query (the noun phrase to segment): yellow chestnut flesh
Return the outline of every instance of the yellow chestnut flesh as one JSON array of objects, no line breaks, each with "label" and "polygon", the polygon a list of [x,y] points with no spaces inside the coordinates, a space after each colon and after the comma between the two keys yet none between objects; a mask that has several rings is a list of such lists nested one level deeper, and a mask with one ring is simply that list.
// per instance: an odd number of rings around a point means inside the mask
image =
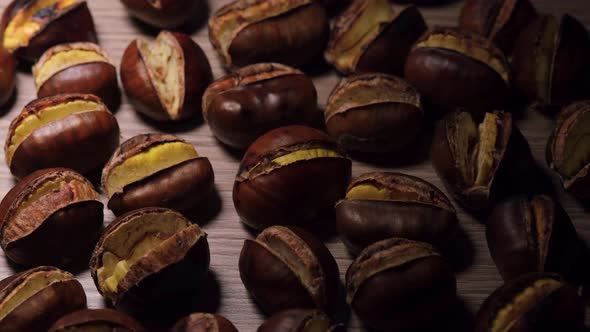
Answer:
[{"label": "yellow chestnut flesh", "polygon": [[276,164],[282,166],[286,166],[293,163],[300,161],[315,159],[320,158],[342,158],[342,155],[336,151],[327,149],[305,149],[303,150],[299,150],[276,158],[271,161]]},{"label": "yellow chestnut flesh", "polygon": [[38,70],[35,79],[36,86],[39,87],[50,78],[57,73],[67,68],[81,64],[96,62],[101,62],[110,63],[109,60],[102,55],[94,51],[88,50],[81,50],[75,49],[56,53],[46,61],[42,65]]}]

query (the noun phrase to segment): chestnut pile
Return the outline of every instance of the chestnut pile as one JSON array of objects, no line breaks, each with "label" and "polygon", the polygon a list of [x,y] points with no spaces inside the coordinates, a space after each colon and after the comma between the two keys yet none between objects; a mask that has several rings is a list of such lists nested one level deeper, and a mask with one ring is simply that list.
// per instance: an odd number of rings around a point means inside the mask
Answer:
[{"label": "chestnut pile", "polygon": [[[28,102],[8,126],[4,149],[7,168],[17,181],[0,203],[0,248],[18,272],[0,281],[0,332],[145,331],[155,328],[172,332],[238,332],[226,317],[203,310],[213,280],[207,225],[199,213],[210,208],[217,194],[214,168],[216,155],[198,153],[194,137],[179,138],[168,131],[206,123],[217,144],[242,157],[232,184],[222,189],[231,191],[236,215],[253,236],[245,240],[235,266],[245,289],[267,318],[258,332],[331,332],[347,330],[341,312],[350,309],[366,327],[378,331],[457,330],[451,314],[460,303],[456,269],[449,254],[456,246],[461,228],[457,205],[484,223],[489,253],[505,283],[487,298],[468,327],[477,332],[584,331],[585,307],[579,291],[589,277],[588,254],[549,177],[537,163],[514,115],[528,106],[556,119],[548,138],[546,160],[567,191],[583,202],[590,202],[590,35],[582,23],[568,13],[559,18],[539,13],[529,0],[466,0],[455,27],[429,27],[418,5],[436,6],[447,1],[408,1],[400,7],[387,0],[234,0],[216,9],[208,19],[209,46],[204,48],[183,31],[209,12],[206,0],[120,0],[132,19],[158,30],[154,38],[139,37],[128,44],[118,65],[99,43],[90,8],[85,0],[12,0],[0,19],[0,106],[8,108],[15,97],[17,67],[31,68],[37,99]],[[431,164],[447,192],[417,176],[383,169],[357,175],[357,163],[386,159],[396,166],[419,162],[406,156],[429,148]],[[141,133],[120,143],[121,130],[115,114],[124,97],[144,122],[166,132]],[[312,76],[318,69],[333,68],[342,76],[322,106]],[[85,291],[73,275],[88,268],[96,289],[111,309],[88,309]],[[344,274],[323,239],[337,233],[353,259]],[[215,56],[227,72],[215,79],[210,61]],[[104,204],[116,218],[105,226]]]}]

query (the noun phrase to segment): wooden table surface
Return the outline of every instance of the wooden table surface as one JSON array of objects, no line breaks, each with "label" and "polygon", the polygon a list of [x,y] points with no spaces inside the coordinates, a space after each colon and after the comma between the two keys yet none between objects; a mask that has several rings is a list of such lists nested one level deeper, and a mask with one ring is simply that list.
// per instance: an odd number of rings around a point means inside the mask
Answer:
[{"label": "wooden table surface", "polygon": [[[243,239],[253,236],[240,223],[232,203],[231,192],[235,174],[238,167],[239,157],[225,150],[213,137],[205,124],[189,125],[177,130],[169,128],[157,128],[138,117],[124,98],[122,105],[116,113],[123,141],[138,134],[165,130],[176,134],[194,144],[200,154],[209,157],[215,171],[216,187],[221,205],[210,219],[201,221],[208,235],[211,253],[211,268],[213,280],[209,297],[213,298],[212,305],[208,309],[224,315],[234,323],[240,331],[255,331],[265,318],[250,298],[240,280],[237,265]],[[458,207],[462,230],[458,239],[452,246],[448,255],[457,272],[460,310],[466,321],[482,302],[502,282],[487,250],[483,225]],[[132,39],[141,36],[154,36],[158,31],[147,28],[128,17],[121,3],[116,0],[89,0],[89,4],[93,15],[101,44],[118,63],[126,47]],[[523,117],[518,119],[518,124],[527,138],[539,163],[545,167],[543,156],[548,134],[552,127],[552,120],[533,111],[527,111]],[[0,114],[0,138],[5,139],[9,123],[21,110],[24,105],[36,97],[31,74],[21,70],[18,75],[18,86],[16,101]],[[415,165],[396,167],[355,161],[353,165],[353,177],[375,169],[400,171],[421,177],[442,189],[442,184],[434,172],[429,160],[426,158]],[[590,2],[586,0],[535,0],[535,4],[539,11],[558,15],[567,12],[574,14],[590,29]],[[590,211],[559,188],[560,200],[573,220],[579,233],[586,241],[590,240]],[[460,1],[440,7],[423,8],[422,11],[429,25],[455,25],[461,5]],[[213,68],[215,78],[222,77],[224,71],[208,39],[205,17],[191,30],[191,35],[205,51]],[[332,70],[314,76],[322,105],[327,97],[339,78]],[[338,262],[342,278],[352,259],[337,237],[325,241]],[[87,270],[76,275],[85,287],[90,308],[104,307],[104,302],[96,290]],[[4,194],[16,183],[2,159],[0,163],[0,194]],[[0,253],[0,279],[15,272],[15,267],[8,264],[3,253]],[[349,322],[350,331],[362,331],[362,325],[352,314],[350,319],[344,319]],[[209,0],[208,6],[210,14],[229,1],[223,0]],[[111,211],[105,210],[105,223],[110,223],[114,218]],[[3,11],[9,0],[1,0],[0,7]],[[556,185],[559,186],[556,177],[552,175]]]}]

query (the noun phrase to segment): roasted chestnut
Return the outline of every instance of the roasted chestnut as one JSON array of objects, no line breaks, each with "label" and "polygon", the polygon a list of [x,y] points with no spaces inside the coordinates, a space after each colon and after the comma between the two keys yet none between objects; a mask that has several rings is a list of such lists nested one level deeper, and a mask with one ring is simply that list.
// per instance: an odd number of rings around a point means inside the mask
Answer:
[{"label": "roasted chestnut", "polygon": [[495,43],[506,55],[511,55],[515,45],[518,35],[538,16],[535,8],[529,0],[467,0],[464,4],[459,17],[459,27],[463,29],[472,31],[486,37]]},{"label": "roasted chestnut", "polygon": [[327,209],[332,209],[337,200],[343,197],[351,172],[351,162],[344,154],[335,142],[324,133],[316,129],[303,126],[287,126],[270,131],[256,140],[246,152],[238,170],[233,190],[234,205],[242,221],[250,227],[260,230],[272,225],[281,224],[302,225],[311,223],[315,219]]},{"label": "roasted chestnut", "polygon": [[328,133],[341,145],[346,149],[363,152],[386,152],[403,150],[416,140],[424,126],[425,120],[421,99],[417,91],[402,79],[393,76],[381,74],[366,73],[353,75],[342,79],[332,92],[328,100],[325,112],[325,122]]},{"label": "roasted chestnut", "polygon": [[23,266],[35,266],[44,265],[67,266],[73,263],[79,263],[88,259],[102,229],[103,221],[103,205],[98,194],[89,181],[79,174],[69,169],[55,168],[36,171],[24,178],[13,188],[9,191],[0,204],[0,245],[10,260]]},{"label": "roasted chestnut", "polygon": [[405,7],[398,14],[388,0],[355,0],[337,20],[334,26],[325,54],[325,59],[339,71],[346,74],[357,72],[379,72],[403,75],[405,61],[414,43],[427,29],[424,19],[418,9],[414,6]]},{"label": "roasted chestnut", "polygon": [[275,62],[293,66],[301,66],[307,64],[322,52],[327,42],[329,35],[329,24],[326,9],[316,0],[281,0],[271,1],[245,0],[236,0],[222,7],[212,16],[209,22],[209,39],[226,67],[238,67],[261,62]]},{"label": "roasted chestnut", "polygon": [[476,315],[476,325],[475,332],[503,331],[508,332],[543,332],[566,331],[579,332],[584,331],[584,304],[582,299],[578,296],[576,288],[565,283],[558,275],[543,273],[534,273],[522,276],[503,285],[487,298]]},{"label": "roasted chestnut", "polygon": [[186,23],[195,16],[197,10],[203,6],[203,0],[120,0],[126,8],[129,14],[143,22],[155,27],[163,29],[169,29],[179,27]]},{"label": "roasted chestnut", "polygon": [[102,185],[106,194],[109,198],[108,207],[117,215],[143,207],[158,206],[171,208],[180,211],[188,211],[196,207],[198,203],[209,196],[213,189],[214,183],[214,173],[208,158],[199,156],[194,147],[189,143],[173,135],[157,134],[144,134],[133,137],[122,144],[115,152],[103,169],[102,180]]},{"label": "roasted chestnut", "polygon": [[312,80],[299,70],[283,65],[275,63],[261,63],[239,69],[211,84],[204,94],[202,107],[204,117],[214,135],[222,142],[234,148],[245,149],[257,138],[269,131],[276,128],[292,124],[303,124],[314,125],[321,116],[317,106],[317,93]]},{"label": "roasted chestnut", "polygon": [[264,312],[271,314],[291,308],[317,308],[325,310],[331,308],[335,303],[339,282],[339,271],[333,256],[323,243],[302,229],[279,226],[272,226],[261,232],[255,240],[246,239],[240,255],[239,264],[240,277],[246,288],[260,306]]},{"label": "roasted chestnut", "polygon": [[338,230],[348,248],[354,253],[373,243],[392,237],[399,237],[428,242],[435,245],[444,246],[453,238],[457,229],[458,221],[455,209],[450,201],[443,192],[431,184],[419,178],[399,173],[387,172],[374,172],[361,175],[352,181],[347,190],[346,197],[336,204],[335,213]]},{"label": "roasted chestnut", "polygon": [[175,32],[161,31],[154,43],[141,38],[132,41],[123,54],[120,71],[121,78],[125,92],[135,109],[139,112],[157,121],[179,121],[201,114],[201,102],[203,93],[212,80],[212,71],[206,55],[199,46],[187,35]]},{"label": "roasted chestnut", "polygon": [[93,94],[97,96],[113,110],[118,104],[120,99],[120,94],[117,81],[117,72],[114,63],[106,52],[96,44],[85,42],[61,44],[47,50],[33,67],[32,70],[38,97],[46,97],[64,93],[82,93]]},{"label": "roasted chestnut", "polygon": [[198,291],[201,283],[208,272],[209,262],[209,249],[205,233],[198,226],[175,211],[162,208],[144,208],[122,215],[107,227],[96,246],[90,261],[90,269],[92,277],[99,292],[108,302],[116,307],[133,314],[142,316],[157,313],[161,316],[171,315],[192,302]]},{"label": "roasted chestnut", "polygon": [[41,266],[11,276],[0,281],[0,330],[4,332],[46,332],[49,327],[62,316],[75,311],[86,308],[86,297],[82,285],[69,273],[53,267]]},{"label": "roasted chestnut", "polygon": [[86,1],[74,0],[12,0],[5,9],[0,22],[0,31],[2,43],[2,47],[19,58],[32,62],[36,61],[47,49],[58,44],[83,41],[97,42],[96,34],[93,20],[87,5]]},{"label": "roasted chestnut", "polygon": [[97,96],[85,94],[62,94],[54,96],[37,99],[27,104],[19,115],[11,122],[5,142],[5,159],[13,175],[20,178],[40,169],[54,167],[67,167],[84,174],[99,169],[108,159],[116,148],[119,142],[119,127],[116,119]]},{"label": "roasted chestnut", "polygon": [[346,286],[347,302],[360,319],[370,326],[378,330],[387,331],[397,330],[404,331],[418,328],[440,315],[445,313],[445,309],[456,300],[456,282],[454,274],[451,268],[432,246],[425,243],[398,238],[391,238],[373,244],[364,249],[358,257],[353,261],[346,274]]},{"label": "roasted chestnut", "polygon": [[503,53],[487,39],[474,33],[453,28],[434,28],[419,39],[408,56],[405,66],[405,77],[421,94],[436,114],[447,113],[463,107],[479,115],[499,109],[504,109],[510,93],[511,74],[509,64]]},{"label": "roasted chestnut", "polygon": [[298,308],[296,309],[290,309],[277,313],[265,321],[257,330],[257,332],[326,332],[331,331],[330,320],[328,316],[322,312],[317,310],[305,309]]},{"label": "roasted chestnut", "polygon": [[169,332],[239,332],[231,322],[221,315],[205,313],[194,313],[179,320]]},{"label": "roasted chestnut", "polygon": [[16,80],[16,62],[13,56],[7,51],[0,46],[0,107],[6,105],[10,100],[13,95],[15,90]]},{"label": "roasted chestnut", "polygon": [[590,101],[580,101],[572,104],[564,108],[558,115],[555,127],[548,141],[546,157],[548,163],[551,168],[558,173],[566,190],[578,198],[586,201],[590,201],[590,177],[587,172],[590,168],[590,141],[587,136],[590,130]]},{"label": "roasted chestnut", "polygon": [[92,332],[96,331],[105,332],[145,332],[144,327],[134,319],[118,311],[107,309],[86,309],[73,312],[61,318],[51,326],[48,332]]},{"label": "roasted chestnut", "polygon": [[483,121],[477,123],[469,112],[458,111],[448,115],[440,121],[435,131],[431,151],[433,166],[446,187],[455,199],[465,207],[474,212],[481,212],[489,210],[494,203],[512,194],[523,193],[541,193],[547,191],[546,182],[535,163],[527,142],[513,122],[511,114],[506,112],[500,111],[485,114]]},{"label": "roasted chestnut", "polygon": [[547,111],[564,106],[572,102],[590,98],[590,64],[588,60],[590,56],[590,37],[584,25],[573,17],[565,14],[559,21],[554,16],[541,16],[534,20],[520,35],[517,41],[512,61],[516,88],[529,100],[538,103]]},{"label": "roasted chestnut", "polygon": [[558,202],[547,196],[540,195],[529,198],[523,195],[519,195],[511,198],[495,206],[487,221],[486,230],[486,238],[491,255],[500,273],[505,280],[510,280],[527,273],[534,272],[555,272],[564,276],[572,282],[578,281],[580,276],[581,252],[578,237],[575,228],[566,212]]}]

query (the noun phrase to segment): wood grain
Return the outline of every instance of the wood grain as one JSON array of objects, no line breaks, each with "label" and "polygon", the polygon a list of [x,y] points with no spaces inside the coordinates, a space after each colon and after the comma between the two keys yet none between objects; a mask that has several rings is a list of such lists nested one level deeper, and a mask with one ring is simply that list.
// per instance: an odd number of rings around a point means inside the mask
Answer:
[{"label": "wood grain", "polygon": [[[239,158],[222,147],[212,136],[206,125],[186,125],[176,134],[194,144],[201,155],[209,157],[215,170],[217,190],[221,201],[221,207],[212,220],[203,225],[208,234],[211,251],[211,268],[219,286],[220,300],[218,311],[229,319],[242,331],[255,331],[264,318],[248,295],[239,278],[237,263],[243,240],[252,236],[240,223],[233,206],[231,195],[234,176],[237,170]],[[501,282],[487,249],[483,225],[459,208],[462,234],[453,247],[450,256],[457,270],[459,295],[465,310],[474,313],[483,301]],[[145,27],[129,18],[118,0],[89,0],[89,4],[95,20],[101,44],[118,63],[128,43],[136,37],[153,35],[158,32]],[[539,163],[545,165],[543,154],[548,134],[552,126],[552,120],[530,110],[517,121],[529,142]],[[24,105],[36,97],[31,74],[20,71],[18,79],[18,92],[14,104],[2,111],[0,119],[0,137],[4,140],[9,123],[21,110]],[[571,12],[590,28],[590,3],[586,0],[536,0],[535,4],[541,12],[559,14]],[[392,167],[355,161],[353,167],[353,176],[376,169],[400,171],[421,177],[442,188],[442,184],[433,171],[430,161],[426,159],[414,165],[401,167]],[[116,114],[120,126],[123,140],[138,134],[166,130],[170,128],[156,128],[137,116],[125,99]],[[589,210],[559,189],[560,198],[577,227],[579,233],[586,241],[590,240]],[[442,7],[424,8],[423,12],[430,25],[455,25],[461,2],[456,2]],[[222,76],[224,72],[208,40],[206,24],[204,18],[192,35],[209,57],[216,78]],[[314,76],[322,105],[339,79],[333,71]],[[327,245],[337,259],[343,279],[351,258],[337,238],[327,239]],[[97,308],[105,306],[96,290],[88,272],[84,271],[77,276],[82,282],[87,293],[90,307]],[[0,194],[4,195],[15,183],[2,158],[0,162]],[[14,267],[9,265],[2,252],[0,259],[0,277],[3,278],[15,272]],[[350,331],[362,331],[362,325],[353,316],[349,321]],[[209,0],[209,11],[213,12],[228,1]],[[106,223],[112,222],[113,216],[109,211],[105,211]],[[9,1],[1,0],[0,9],[4,9]],[[554,176],[556,187],[558,182]]]}]

